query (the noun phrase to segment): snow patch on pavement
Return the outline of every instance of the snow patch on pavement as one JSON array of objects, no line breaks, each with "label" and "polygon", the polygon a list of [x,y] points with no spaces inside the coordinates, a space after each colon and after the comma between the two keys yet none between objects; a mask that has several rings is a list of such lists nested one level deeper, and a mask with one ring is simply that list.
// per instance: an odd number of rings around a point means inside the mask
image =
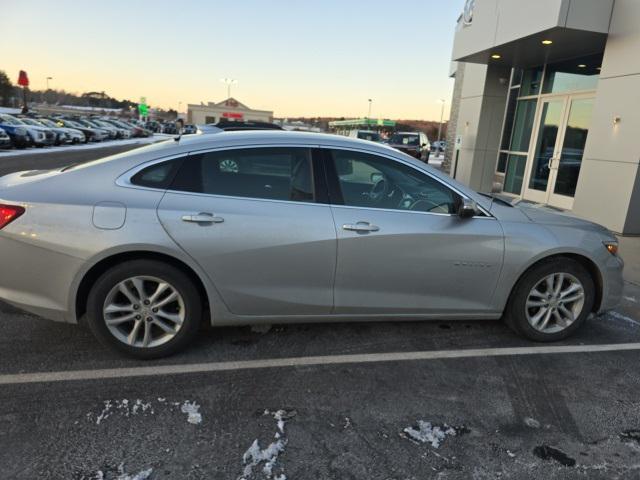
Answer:
[{"label": "snow patch on pavement", "polygon": [[406,427],[403,431],[410,439],[422,443],[430,443],[432,447],[439,448],[440,446],[447,436],[456,436],[457,434],[456,429],[445,424],[441,426],[433,424],[430,422],[422,420],[418,420],[417,424],[417,428],[411,427]]},{"label": "snow patch on pavement", "polygon": [[526,425],[531,428],[538,429],[539,429],[541,425],[539,421],[531,417],[525,417],[524,420],[525,425]]},{"label": "snow patch on pavement", "polygon": [[638,301],[635,297],[629,296],[623,296],[623,299],[630,302],[637,303],[638,303]]},{"label": "snow patch on pavement", "polygon": [[45,155],[49,153],[54,153],[72,151],[92,150],[117,146],[134,145],[144,145],[157,142],[169,138],[165,136],[160,136],[157,134],[153,136],[145,138],[137,138],[122,140],[105,140],[107,141],[76,145],[54,146],[35,149],[31,148],[19,150],[0,150],[0,158],[4,158],[28,155]]},{"label": "snow patch on pavement", "polygon": [[[135,474],[129,474],[124,471],[124,463],[122,463],[118,466],[117,473],[117,477],[111,477],[115,480],[148,480],[153,472],[153,468],[146,469]],[[107,477],[103,471],[99,470],[95,473],[94,480],[107,480]]]},{"label": "snow patch on pavement", "polygon": [[187,422],[193,424],[200,424],[202,421],[202,416],[199,412],[200,406],[195,402],[186,401],[182,404],[181,409],[182,413],[186,413],[188,415]]},{"label": "snow patch on pavement", "polygon": [[[261,449],[258,439],[255,439],[251,445],[243,455],[242,461],[244,466],[242,475],[237,480],[249,480],[252,478],[258,478],[259,473],[254,474],[254,470],[261,465],[262,478],[277,480],[286,480],[283,467],[277,465],[279,455],[284,452],[288,441],[285,435],[285,425],[286,421],[295,415],[295,411],[278,410],[274,411],[265,410],[263,414],[272,416],[276,421],[276,431],[274,435],[274,441],[265,448]],[[274,476],[274,469],[279,468],[280,472]]]},{"label": "snow patch on pavement", "polygon": [[154,415],[157,408],[162,408],[166,410],[173,411],[179,410],[183,413],[187,414],[187,422],[191,424],[198,424],[202,423],[202,415],[200,412],[200,406],[195,402],[187,400],[180,402],[167,402],[165,398],[158,397],[157,402],[151,401],[144,401],[140,399],[131,400],[127,399],[117,400],[104,400],[102,410],[98,413],[90,412],[85,415],[89,421],[95,421],[95,425],[99,425],[109,418],[115,415],[128,418],[133,416],[144,415]]}]

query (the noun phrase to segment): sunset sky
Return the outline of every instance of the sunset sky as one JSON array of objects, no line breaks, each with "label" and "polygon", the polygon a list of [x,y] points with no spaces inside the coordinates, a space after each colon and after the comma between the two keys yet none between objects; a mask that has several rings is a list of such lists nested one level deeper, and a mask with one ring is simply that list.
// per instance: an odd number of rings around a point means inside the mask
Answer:
[{"label": "sunset sky", "polygon": [[447,100],[445,119],[448,113],[453,81],[448,76],[455,23],[463,4],[463,0],[400,0],[392,1],[330,0],[234,0],[147,1],[3,0],[0,11],[1,66],[15,84],[20,68],[27,71],[34,89],[45,89],[47,76],[53,77],[49,86],[73,92],[104,91],[112,97],[137,101],[143,95],[151,106],[185,109],[186,104],[222,100],[226,97],[226,86],[219,80],[225,76],[237,79],[231,95],[252,108],[274,110],[276,116],[366,116],[369,98],[373,99],[372,117],[437,120],[440,116],[440,97]]}]

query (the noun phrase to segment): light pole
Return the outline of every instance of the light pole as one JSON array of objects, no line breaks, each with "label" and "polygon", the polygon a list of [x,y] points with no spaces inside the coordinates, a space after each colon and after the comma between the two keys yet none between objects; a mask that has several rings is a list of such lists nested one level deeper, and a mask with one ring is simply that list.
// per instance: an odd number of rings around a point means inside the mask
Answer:
[{"label": "light pole", "polygon": [[51,80],[54,78],[50,76],[49,76],[45,78],[47,79],[46,80],[47,90],[49,90],[49,80]]},{"label": "light pole", "polygon": [[372,100],[370,97],[368,100],[368,114],[367,118],[370,119],[371,115],[372,104]]},{"label": "light pole", "polygon": [[219,80],[221,81],[219,82],[225,83],[227,86],[227,99],[231,99],[231,85],[233,85],[237,84],[237,80],[236,79],[228,78],[224,78]]},{"label": "light pole", "polygon": [[441,104],[441,114],[439,127],[438,132],[438,150],[442,150],[441,149],[440,145],[443,122],[443,118],[445,105],[445,100],[443,99],[438,100]]}]

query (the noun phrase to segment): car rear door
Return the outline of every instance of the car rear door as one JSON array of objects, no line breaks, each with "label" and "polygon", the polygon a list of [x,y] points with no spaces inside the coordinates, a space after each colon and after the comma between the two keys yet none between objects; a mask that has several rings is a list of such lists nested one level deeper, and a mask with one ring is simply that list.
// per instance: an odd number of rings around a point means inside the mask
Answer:
[{"label": "car rear door", "polygon": [[205,269],[231,313],[243,315],[308,315],[329,313],[332,309],[337,240],[330,208],[323,193],[324,176],[313,175],[312,149],[302,148],[262,147],[220,150],[191,155],[185,160],[158,208],[160,220],[171,237]]},{"label": "car rear door", "polygon": [[483,314],[491,310],[491,300],[501,270],[504,244],[502,229],[497,219],[487,215],[462,219],[456,213],[461,195],[435,178],[407,164],[385,157],[357,151],[333,149],[324,151],[333,213],[338,239],[338,258],[334,293],[335,313],[350,314]]}]

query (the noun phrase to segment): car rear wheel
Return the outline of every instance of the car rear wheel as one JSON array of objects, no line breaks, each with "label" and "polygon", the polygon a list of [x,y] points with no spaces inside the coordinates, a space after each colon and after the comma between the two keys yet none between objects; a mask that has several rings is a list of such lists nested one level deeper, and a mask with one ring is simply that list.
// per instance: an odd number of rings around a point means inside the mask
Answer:
[{"label": "car rear wheel", "polygon": [[505,312],[505,319],[511,328],[526,338],[536,341],[547,342],[560,340],[569,336],[581,326],[592,311],[595,299],[595,287],[593,279],[587,269],[577,261],[567,258],[555,258],[535,265],[519,280],[512,293]]},{"label": "car rear wheel", "polygon": [[198,332],[202,317],[202,303],[197,288],[189,277],[182,271],[166,263],[150,260],[137,260],[118,265],[105,272],[95,283],[88,297],[87,319],[92,332],[104,344],[128,355],[143,359],[159,358],[173,354],[185,348]]}]

